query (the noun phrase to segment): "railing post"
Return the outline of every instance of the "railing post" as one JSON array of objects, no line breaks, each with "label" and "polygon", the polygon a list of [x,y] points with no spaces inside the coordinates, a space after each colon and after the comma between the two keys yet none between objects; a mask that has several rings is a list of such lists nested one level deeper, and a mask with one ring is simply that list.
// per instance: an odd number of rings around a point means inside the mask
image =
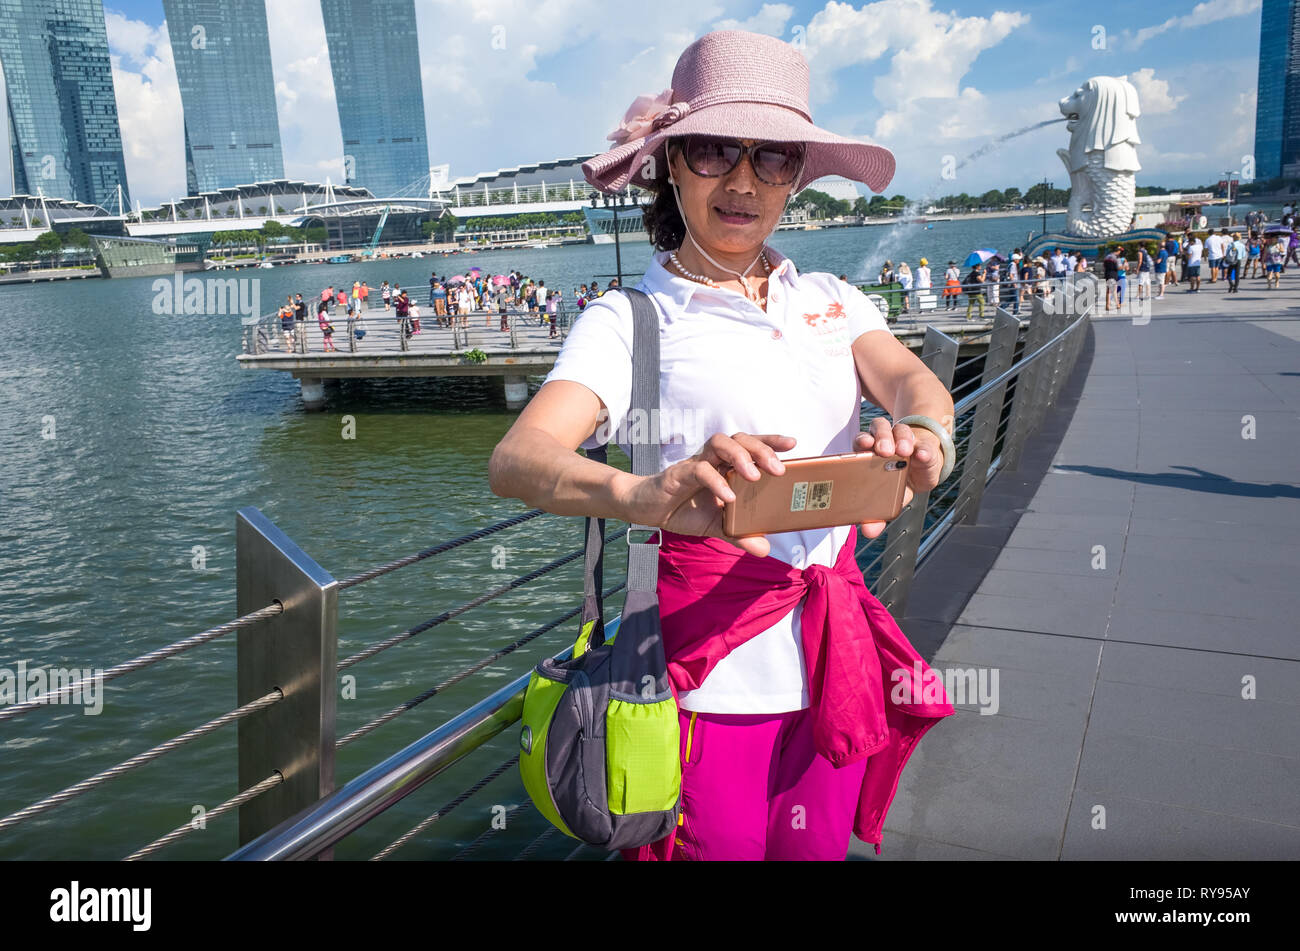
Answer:
[{"label": "railing post", "polygon": [[355,326],[355,318],[350,315],[347,319],[347,331],[349,343],[349,351],[355,353],[357,349],[356,337],[354,332]]},{"label": "railing post", "polygon": [[[1015,471],[1018,467],[1025,440],[1032,426],[1036,381],[1041,374],[1040,360],[1026,367],[1016,378],[1016,387],[1002,450],[1000,469]],[[1045,313],[1042,297],[1032,294],[1029,299],[1030,313],[1030,324],[1025,336],[1022,359],[1036,351],[1048,338],[1049,315]]]},{"label": "railing post", "polygon": [[409,345],[407,336],[408,318],[399,318],[399,345],[401,351],[408,351]]},{"label": "railing post", "polygon": [[[954,524],[977,522],[1005,397],[1006,387],[1005,381],[982,397],[975,412],[963,460],[961,484],[954,507]],[[995,312],[980,387],[1006,371],[1011,366],[1020,325],[1018,318],[999,307]]]},{"label": "railing post", "polygon": [[243,705],[280,687],[283,699],[238,721],[238,790],[247,789],[278,770],[284,781],[239,807],[239,842],[245,844],[334,790],[337,695],[337,581],[306,554],[255,507],[245,507],[237,513],[236,549],[237,615],[247,614],[278,600],[284,607],[283,613],[237,634],[237,703]]},{"label": "railing post", "polygon": [[509,316],[509,324],[510,346],[512,350],[518,350],[518,341],[516,327],[516,314],[512,313]]},{"label": "railing post", "polygon": [[[930,492],[914,493],[912,499],[899,516],[888,524],[881,572],[877,580],[875,597],[896,617],[901,616],[905,611],[924,523]],[[922,347],[921,359],[947,389],[951,389],[959,347],[957,340],[931,327],[927,327]]]}]

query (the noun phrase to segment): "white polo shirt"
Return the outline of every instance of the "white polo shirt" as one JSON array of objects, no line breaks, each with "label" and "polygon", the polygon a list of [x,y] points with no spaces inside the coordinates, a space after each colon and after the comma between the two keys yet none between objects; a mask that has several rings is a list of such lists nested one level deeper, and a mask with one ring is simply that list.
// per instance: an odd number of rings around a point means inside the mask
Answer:
[{"label": "white polo shirt", "polygon": [[[660,316],[660,387],[661,469],[692,456],[714,432],[793,435],[797,445],[777,455],[788,459],[852,451],[860,426],[862,392],[851,349],[852,342],[870,330],[892,335],[881,312],[862,292],[826,272],[799,274],[791,260],[769,249],[772,264],[766,312],[735,291],[709,287],[668,271],[668,252],[658,252],[637,288],[652,296]],[[680,694],[682,709],[715,713],[773,713],[804,709],[809,703],[799,624],[801,604],[782,620],[723,657],[699,688]],[[569,380],[584,384],[602,400],[613,421],[625,421],[631,398],[632,314],[623,294],[607,294],[589,303],[575,322],[546,380]],[[849,534],[850,527],[770,534],[771,555],[800,569],[812,564],[831,566]],[[581,445],[592,449],[606,437],[600,428]],[[618,438],[619,445],[630,455],[630,445]]]}]

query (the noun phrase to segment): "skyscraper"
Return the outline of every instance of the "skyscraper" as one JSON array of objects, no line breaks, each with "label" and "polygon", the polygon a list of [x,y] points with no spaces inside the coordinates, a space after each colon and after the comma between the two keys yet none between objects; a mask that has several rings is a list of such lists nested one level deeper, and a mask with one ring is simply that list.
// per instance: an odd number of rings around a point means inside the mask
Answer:
[{"label": "skyscraper", "polygon": [[345,183],[358,185],[381,197],[394,194],[428,175],[429,167],[414,0],[321,0],[338,111],[344,144]]},{"label": "skyscraper", "polygon": [[1256,178],[1266,180],[1285,174],[1300,174],[1296,167],[1300,162],[1300,0],[1263,0],[1262,9],[1255,142]]},{"label": "skyscraper", "polygon": [[266,13],[263,0],[162,0],[184,111],[187,183],[189,194],[284,177]]},{"label": "skyscraper", "polygon": [[124,209],[129,206],[126,174],[101,0],[0,0],[0,60],[5,74],[14,191],[93,203],[116,212],[120,184]]}]

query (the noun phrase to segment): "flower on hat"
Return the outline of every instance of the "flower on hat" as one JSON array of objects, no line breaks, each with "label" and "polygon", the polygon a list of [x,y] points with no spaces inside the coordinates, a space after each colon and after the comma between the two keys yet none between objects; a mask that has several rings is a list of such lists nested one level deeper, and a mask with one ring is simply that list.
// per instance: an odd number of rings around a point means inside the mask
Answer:
[{"label": "flower on hat", "polygon": [[617,145],[645,137],[652,131],[677,121],[689,111],[689,102],[672,103],[673,89],[663,90],[658,96],[641,95],[637,97],[626,112],[618,128],[605,137]]}]

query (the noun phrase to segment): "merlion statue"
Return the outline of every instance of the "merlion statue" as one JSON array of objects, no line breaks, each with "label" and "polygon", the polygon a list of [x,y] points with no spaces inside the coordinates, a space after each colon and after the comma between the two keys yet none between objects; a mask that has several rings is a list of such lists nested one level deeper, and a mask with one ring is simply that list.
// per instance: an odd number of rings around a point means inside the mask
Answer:
[{"label": "merlion statue", "polygon": [[1069,148],[1056,150],[1069,172],[1071,190],[1067,213],[1066,232],[1072,235],[1106,238],[1127,231],[1133,218],[1135,201],[1135,172],[1140,169],[1135,147],[1140,142],[1135,121],[1140,113],[1137,91],[1127,78],[1099,76],[1090,79],[1059,103],[1060,110],[1068,118],[1067,127],[1071,135]]}]

